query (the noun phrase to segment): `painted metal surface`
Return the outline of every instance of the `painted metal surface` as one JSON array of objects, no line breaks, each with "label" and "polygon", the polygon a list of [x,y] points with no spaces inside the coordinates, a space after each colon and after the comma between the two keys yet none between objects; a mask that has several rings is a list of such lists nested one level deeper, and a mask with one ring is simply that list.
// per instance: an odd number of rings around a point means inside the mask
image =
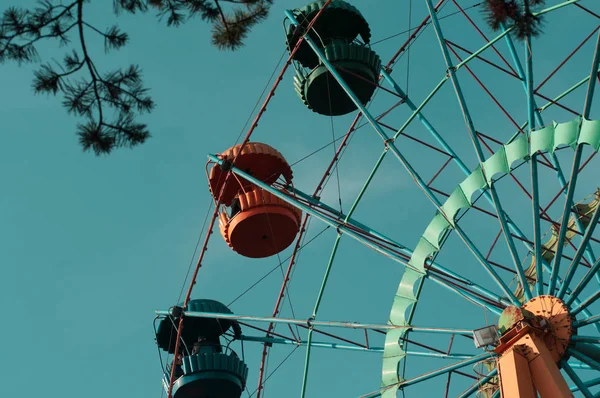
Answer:
[{"label": "painted metal surface", "polygon": [[243,256],[253,258],[265,258],[279,253],[293,243],[299,230],[302,216],[302,211],[266,191],[253,186],[250,191],[238,195],[240,211],[230,217],[225,211],[221,213],[219,219],[219,227],[222,236],[230,248]]},{"label": "painted metal surface", "polygon": [[[275,317],[264,317],[240,315],[229,313],[201,312],[193,311],[184,311],[184,316],[187,317],[229,320],[250,321],[258,322],[291,324],[334,327],[357,329],[370,329],[379,330],[402,329],[410,329],[417,332],[448,334],[464,334],[470,336],[473,330],[427,327],[421,327],[409,325],[374,324],[366,323],[316,320],[312,319],[298,319]],[[154,312],[160,316],[167,316],[173,313],[169,310],[158,310]]]},{"label": "painted metal surface", "polygon": [[243,361],[234,354],[212,353],[205,353],[201,355],[187,356],[183,358],[183,375],[174,382],[172,394],[176,398],[195,398],[202,397],[239,398],[244,390],[248,374],[248,367]]},{"label": "painted metal surface", "polygon": [[529,365],[526,357],[520,351],[515,349],[510,351],[501,357],[498,364],[500,384],[500,394],[502,398],[536,398],[537,396],[529,370]]},{"label": "painted metal surface", "polygon": [[537,396],[536,391],[541,398],[567,398],[573,396],[557,365],[561,358],[555,355],[556,351],[544,341],[547,333],[540,329],[541,325],[538,320],[525,320],[517,322],[501,339],[501,343],[494,351],[501,355],[498,363],[501,395],[504,398],[533,398]]},{"label": "painted metal surface", "polygon": [[[377,86],[377,79],[381,65],[381,61],[378,55],[369,48],[359,44],[342,42],[334,42],[325,46],[322,51],[327,60],[338,69],[338,73],[344,76],[345,80],[362,104],[369,102]],[[343,89],[331,75],[326,65],[321,65],[307,73],[300,69],[296,73],[294,80],[294,88],[297,94],[307,108],[322,115],[337,116],[349,113],[357,109],[356,105],[346,94]]]},{"label": "painted metal surface", "polygon": [[[480,191],[489,189],[495,178],[510,173],[515,163],[529,160],[532,153],[540,152],[552,153],[560,147],[568,146],[574,149],[580,145],[589,145],[597,152],[600,148],[600,121],[592,121],[579,118],[569,122],[551,125],[535,131],[527,136],[523,135],[504,145],[493,155],[484,162],[485,174],[482,167],[477,167],[454,191],[442,206],[448,215],[454,217],[459,211],[471,208],[473,195]],[[418,300],[414,289],[422,283],[426,262],[440,250],[442,236],[453,227],[439,212],[429,224],[419,241],[409,262],[412,267],[405,270],[392,306],[390,317],[390,324],[408,324],[405,315]],[[407,331],[400,329],[387,332],[384,354],[382,381],[394,394],[401,382],[398,372],[399,362],[406,356],[401,341]],[[412,269],[423,270],[422,274]]]},{"label": "painted metal surface", "polygon": [[[241,148],[248,143],[252,134],[256,128],[270,101],[273,97],[287,69],[290,65],[295,54],[303,42],[303,38],[301,37],[290,53],[289,57],[281,70],[277,76],[273,84],[250,126],[241,144]],[[210,236],[219,212],[217,207],[214,212],[207,227],[207,231],[205,237],[200,254],[184,299],[184,307],[190,300],[192,291],[195,284],[198,273],[202,265],[202,262],[206,253]],[[332,0],[326,0],[321,9],[307,25],[307,29],[310,29],[319,18]],[[169,376],[167,392],[167,398],[172,398],[172,390],[173,386],[175,369],[173,367]],[[180,338],[183,327],[183,317],[179,323],[177,332],[175,354],[179,353]],[[232,176],[230,172],[226,177],[224,184],[226,184]],[[219,204],[221,193],[217,199]]]},{"label": "painted metal surface", "polygon": [[[349,42],[354,41],[359,35],[363,43],[367,44],[370,42],[371,34],[370,28],[366,20],[357,8],[344,1],[334,0],[329,5],[319,20],[308,34],[314,39],[324,43],[336,38],[343,38]],[[301,29],[290,26],[287,30],[288,51],[293,48],[306,27],[307,23],[322,9],[327,1],[319,0],[293,11],[294,14],[301,24]],[[318,58],[306,43],[301,43],[294,59],[307,68],[313,68],[318,65]]]},{"label": "painted metal surface", "polygon": [[[235,159],[235,165],[239,168],[245,170],[267,184],[272,184],[282,175],[289,184],[292,180],[293,174],[291,167],[281,153],[274,148],[266,144],[258,142],[250,142],[243,146],[238,144],[217,155],[222,159],[232,163]],[[221,194],[221,204],[230,206],[235,196],[246,191],[251,188],[251,184],[241,181],[230,181],[221,193],[225,183],[227,171],[222,169],[220,165],[215,165],[210,169],[209,180],[210,191],[216,202]]]}]

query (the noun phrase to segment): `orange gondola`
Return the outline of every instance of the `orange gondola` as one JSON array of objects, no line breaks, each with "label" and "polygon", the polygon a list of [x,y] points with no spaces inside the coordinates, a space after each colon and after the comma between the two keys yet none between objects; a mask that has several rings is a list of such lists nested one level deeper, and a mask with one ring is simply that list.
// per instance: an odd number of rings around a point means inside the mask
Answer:
[{"label": "orange gondola", "polygon": [[[291,182],[293,174],[291,168],[283,156],[276,150],[267,144],[256,142],[252,142],[245,145],[241,149],[241,144],[232,147],[217,156],[228,163],[233,162],[235,167],[249,174],[263,182],[269,185],[273,183],[282,175],[287,183]],[[248,190],[252,185],[251,183],[239,178],[231,176],[222,194],[220,203],[230,207],[234,198],[240,193]],[[214,165],[210,171],[209,182],[211,192],[216,201],[218,199],[226,179],[227,172],[222,166]]]},{"label": "orange gondola", "polygon": [[221,233],[228,245],[236,252],[246,257],[255,258],[269,257],[282,251],[293,242],[299,230],[301,215],[301,211],[266,191],[255,186],[254,190],[238,195],[239,205],[239,212],[229,215],[225,212],[221,213],[219,221]]}]

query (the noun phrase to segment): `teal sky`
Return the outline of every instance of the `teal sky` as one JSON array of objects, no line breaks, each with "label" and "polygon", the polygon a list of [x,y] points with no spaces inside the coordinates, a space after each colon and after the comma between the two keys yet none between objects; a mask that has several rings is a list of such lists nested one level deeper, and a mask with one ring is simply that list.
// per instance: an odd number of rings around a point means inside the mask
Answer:
[{"label": "teal sky", "polygon": [[[268,20],[255,28],[239,52],[220,52],[210,45],[210,27],[197,19],[175,29],[158,22],[153,14],[113,16],[108,0],[87,5],[87,19],[103,30],[116,20],[131,37],[125,49],[105,55],[102,42],[90,33],[90,49],[100,71],[138,63],[157,106],[153,113],[140,119],[148,123],[153,137],[143,146],[101,157],[81,151],[74,132],[77,119],[66,114],[59,99],[33,95],[30,88],[34,66],[0,65],[0,302],[6,312],[0,331],[4,358],[0,367],[4,396],[48,397],[159,397],[161,370],[153,335],[154,309],[166,309],[177,302],[184,282],[211,201],[205,173],[206,155],[223,151],[235,143],[286,48],[282,24],[284,9],[303,6],[303,2],[276,0]],[[327,320],[386,323],[403,267],[348,238],[343,238],[317,318]],[[434,209],[391,153],[385,160],[354,217],[412,249],[434,214]],[[344,134],[355,115],[331,119],[308,111],[292,91],[292,72],[288,71],[252,140],[270,143],[292,164]],[[380,387],[381,355],[374,353],[313,349],[309,377],[308,397],[355,397]],[[291,249],[271,258],[254,260],[235,255],[215,230],[192,297],[215,299],[227,304],[291,254]],[[536,82],[547,75],[599,22],[573,5],[547,16],[544,36],[534,44]],[[329,228],[301,252],[282,316],[307,319],[311,313],[336,233]],[[430,25],[396,66],[392,75],[418,104],[445,75],[446,67]],[[414,325],[472,329],[495,321],[493,315],[426,281]],[[370,23],[374,41],[403,34],[372,46],[385,63],[406,39],[409,26],[408,1],[352,0]],[[382,142],[367,125],[356,133],[339,166],[339,183],[343,211],[348,210],[382,150]],[[423,111],[470,168],[476,167],[476,158],[451,86],[449,82]],[[517,131],[464,69],[458,73],[477,129],[504,143]],[[520,125],[526,120],[525,95],[520,83],[482,62],[472,62],[473,69]],[[283,275],[277,270],[229,307],[237,314],[271,316]],[[266,397],[299,396],[306,348],[298,348],[266,384]],[[452,236],[439,262],[500,294],[500,292],[459,239]],[[595,35],[543,89],[544,95],[552,98],[589,74]],[[448,39],[474,51],[484,43],[450,2],[442,12],[442,25]],[[331,146],[294,165],[295,186],[311,194],[333,154]],[[433,151],[404,138],[396,141],[423,179],[429,180],[447,159]],[[531,237],[531,203],[507,178],[498,186],[506,209]],[[497,221],[471,211],[464,227],[484,253],[498,231]],[[255,391],[262,346],[248,342],[243,346],[249,370],[248,392]],[[575,199],[581,201],[597,188],[597,162],[582,174]],[[435,187],[449,193],[465,177],[453,163],[436,180]],[[410,358],[407,374],[412,376],[447,365],[448,360]],[[446,376],[406,391],[408,396],[443,396]],[[542,202],[547,203],[559,189],[554,174],[544,170],[540,175]],[[449,337],[413,334],[415,340],[446,351]],[[394,104],[395,98],[380,92],[370,108],[375,116]],[[290,346],[275,346],[268,366],[269,373],[295,348]],[[334,174],[321,200],[338,208],[338,182]],[[440,147],[419,122],[413,122],[405,133]],[[545,123],[570,121],[574,116],[555,107],[545,112]],[[402,105],[384,120],[398,129],[411,113]],[[566,97],[563,103],[581,112],[586,85]],[[49,43],[38,48],[46,60],[61,59],[66,50]],[[412,1],[412,28],[426,16],[425,1]],[[453,375],[452,392],[456,395],[470,385],[470,380]],[[474,353],[471,340],[457,339],[453,352]],[[495,262],[511,264],[504,241],[495,253]],[[314,219],[307,235],[309,240],[326,226]],[[361,342],[362,331],[332,331]],[[582,0],[581,4],[600,14],[598,0]],[[530,184],[527,166],[515,174],[525,184]],[[561,152],[559,158],[569,170],[572,152]],[[370,345],[383,346],[383,337],[369,333]],[[482,21],[478,7],[467,11],[476,21]],[[511,62],[504,40],[497,48]],[[561,202],[549,211],[556,218],[563,208]],[[11,0],[0,0],[0,10],[17,3]],[[600,117],[597,97],[590,116]],[[459,0],[464,8],[479,3],[475,0]],[[497,54],[485,52],[492,62],[499,62]],[[33,6],[34,0],[22,0],[20,6]],[[244,329],[244,333],[257,336],[260,332]],[[502,274],[508,283],[513,275]],[[276,329],[289,335],[287,327]]]}]

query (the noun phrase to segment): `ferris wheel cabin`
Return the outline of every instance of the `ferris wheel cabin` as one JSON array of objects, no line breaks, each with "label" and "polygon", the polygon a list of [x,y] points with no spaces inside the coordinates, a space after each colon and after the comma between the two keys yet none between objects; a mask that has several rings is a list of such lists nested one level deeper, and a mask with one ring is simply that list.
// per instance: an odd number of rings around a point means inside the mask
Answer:
[{"label": "ferris wheel cabin", "polygon": [[223,165],[214,165],[210,172],[209,181],[212,194],[216,201],[230,208],[228,212],[223,210],[219,217],[220,232],[229,247],[241,255],[251,258],[262,258],[274,255],[284,250],[294,241],[300,227],[301,211],[270,193],[239,177],[228,173],[227,166],[232,165],[268,185],[272,185],[282,176],[286,185],[292,182],[293,174],[291,168],[281,153],[268,145],[261,143],[247,143],[243,145],[236,145],[218,156],[224,161]]},{"label": "ferris wheel cabin", "polygon": [[[360,12],[353,6],[343,1],[334,0],[323,11],[307,35],[312,38],[329,63],[333,64],[349,87],[364,105],[370,100],[377,85],[381,62],[379,56],[368,46],[371,36],[369,25]],[[306,41],[302,41],[294,56],[296,71],[294,86],[296,93],[307,107],[317,113],[332,116],[345,115],[357,109],[354,103],[329,71]],[[287,29],[287,45],[290,52],[294,49],[313,18],[320,12],[326,1],[318,1],[293,11],[294,15],[299,22],[298,26],[290,25]]]},{"label": "ferris wheel cabin", "polygon": [[[235,337],[241,335],[241,330],[237,321],[191,317],[186,317],[183,321],[183,326],[180,336],[180,350],[175,359],[167,369],[165,376],[167,384],[172,370],[175,377],[172,392],[173,398],[239,398],[245,387],[248,374],[248,367],[230,347],[221,345],[221,338],[231,327]],[[170,316],[162,319],[156,332],[156,341],[159,348],[171,354],[175,353],[178,331],[178,326],[185,311],[231,314],[231,310],[218,301],[205,299],[190,300],[186,308],[174,307]]]}]

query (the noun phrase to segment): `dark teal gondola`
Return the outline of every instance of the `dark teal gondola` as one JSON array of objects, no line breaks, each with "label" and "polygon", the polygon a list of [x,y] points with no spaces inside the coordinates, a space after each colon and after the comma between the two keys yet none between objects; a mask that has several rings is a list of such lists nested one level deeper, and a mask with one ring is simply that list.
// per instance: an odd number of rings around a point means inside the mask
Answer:
[{"label": "dark teal gondola", "polygon": [[[323,10],[326,1],[322,0],[310,4],[302,8],[294,10],[290,19],[295,19],[298,25],[291,24],[286,33],[289,52],[293,50],[312,19],[322,10],[307,36],[341,77],[360,102],[365,105],[370,101],[378,83],[381,64],[380,58],[368,45],[371,34],[368,24],[360,12],[353,6],[341,0],[334,0]],[[329,116],[337,116],[347,114],[357,109],[356,105],[320,59],[307,41],[302,41],[294,55],[296,74],[294,81],[295,90],[305,105],[316,113]]]},{"label": "dark teal gondola", "polygon": [[[174,398],[239,398],[244,390],[248,374],[248,368],[235,352],[229,348],[221,345],[219,337],[232,327],[235,336],[239,336],[242,332],[236,320],[222,320],[211,318],[184,317],[180,348],[176,361],[167,365],[165,380],[169,381],[172,367],[176,366],[174,371],[175,377],[172,392]],[[162,319],[156,332],[156,341],[160,349],[174,354],[178,325],[184,311],[218,313],[227,314],[232,314],[231,310],[218,301],[205,299],[197,299],[189,302],[186,308],[174,307],[173,315]]]}]

